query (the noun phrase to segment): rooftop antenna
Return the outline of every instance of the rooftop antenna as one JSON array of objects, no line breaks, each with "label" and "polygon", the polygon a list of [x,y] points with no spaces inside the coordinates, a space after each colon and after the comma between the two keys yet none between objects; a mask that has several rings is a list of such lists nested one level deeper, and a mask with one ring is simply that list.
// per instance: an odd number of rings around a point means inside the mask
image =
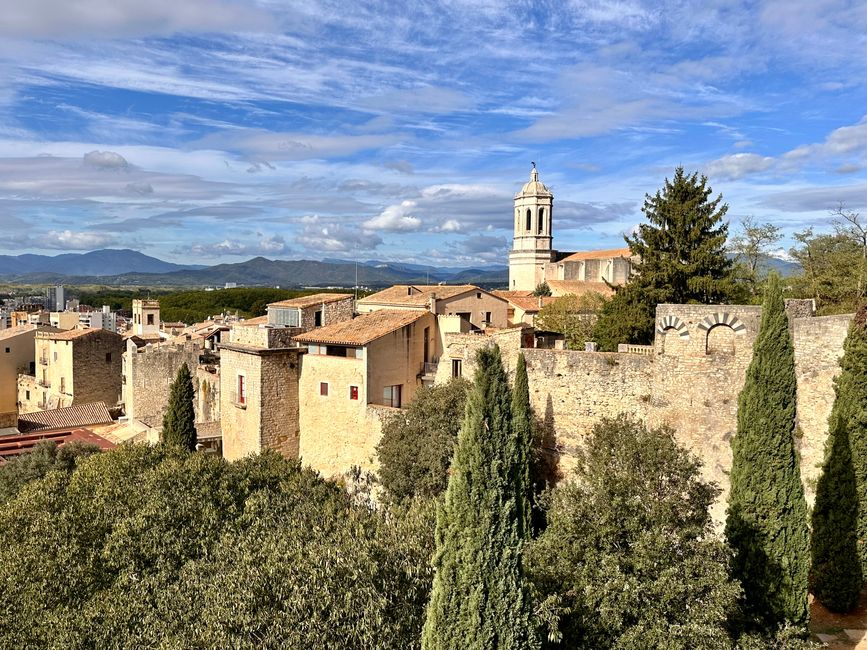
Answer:
[{"label": "rooftop antenna", "polygon": [[357,250],[356,248],[355,263],[355,281],[354,292],[355,296],[354,298],[357,302],[358,286],[358,259]]}]

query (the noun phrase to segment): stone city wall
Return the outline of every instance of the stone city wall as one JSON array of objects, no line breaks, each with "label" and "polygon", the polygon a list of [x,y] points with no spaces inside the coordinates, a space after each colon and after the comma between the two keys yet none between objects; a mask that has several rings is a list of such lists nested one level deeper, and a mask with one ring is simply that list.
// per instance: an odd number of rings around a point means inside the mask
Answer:
[{"label": "stone city wall", "polygon": [[[220,386],[218,359],[202,348],[202,341],[189,341],[181,343],[168,343],[155,346],[149,345],[137,349],[134,345],[130,344],[123,356],[125,413],[129,418],[138,420],[151,427],[160,428],[167,408],[171,387],[182,364],[186,363],[191,372],[196,393],[195,406],[197,422],[213,422],[219,420]],[[203,356],[211,363],[199,364]]]}]

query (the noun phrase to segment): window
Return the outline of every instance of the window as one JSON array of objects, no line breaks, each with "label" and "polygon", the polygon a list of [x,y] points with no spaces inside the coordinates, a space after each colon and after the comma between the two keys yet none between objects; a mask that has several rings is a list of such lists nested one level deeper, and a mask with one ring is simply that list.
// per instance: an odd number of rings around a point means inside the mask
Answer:
[{"label": "window", "polygon": [[240,405],[246,405],[246,384],[244,375],[237,375],[237,403]]},{"label": "window", "polygon": [[320,382],[320,396],[328,396],[329,392],[329,384],[326,382]]},{"label": "window", "polygon": [[11,352],[11,348],[6,346],[5,351],[7,354]]},{"label": "window", "polygon": [[401,385],[396,385],[392,386],[385,386],[383,394],[383,405],[395,408],[400,408],[401,404]]},{"label": "window", "polygon": [[358,400],[359,398],[358,396],[359,390],[358,386],[350,386],[349,389],[349,399],[352,400]]},{"label": "window", "polygon": [[476,296],[477,299],[481,299],[482,296],[480,292],[478,292],[477,291]]},{"label": "window", "polygon": [[538,233],[541,234],[543,233],[544,215],[544,208],[540,208],[539,210],[539,214]]},{"label": "window", "polygon": [[61,377],[60,380],[60,391],[61,393],[65,393],[65,377]]},{"label": "window", "polygon": [[321,309],[314,312],[314,327],[321,327],[323,324],[323,313]]},{"label": "window", "polygon": [[111,363],[112,359],[112,353],[109,352],[105,354],[105,362],[107,363]]},{"label": "window", "polygon": [[53,361],[55,361],[55,363],[58,359],[58,355],[57,351],[54,351],[53,354]]},{"label": "window", "polygon": [[531,230],[531,223],[532,213],[530,209],[528,207],[526,214],[526,230],[529,231]]},{"label": "window", "polygon": [[152,314],[148,314],[147,317],[147,325],[154,325],[154,315]]},{"label": "window", "polygon": [[28,390],[26,391],[25,392],[25,399],[29,401],[31,398],[30,391]]},{"label": "window", "polygon": [[452,368],[452,372],[451,376],[454,378],[461,377],[462,375],[462,359],[451,359]]},{"label": "window", "polygon": [[486,323],[490,323],[492,319],[492,312],[485,312],[484,315],[484,322]]}]

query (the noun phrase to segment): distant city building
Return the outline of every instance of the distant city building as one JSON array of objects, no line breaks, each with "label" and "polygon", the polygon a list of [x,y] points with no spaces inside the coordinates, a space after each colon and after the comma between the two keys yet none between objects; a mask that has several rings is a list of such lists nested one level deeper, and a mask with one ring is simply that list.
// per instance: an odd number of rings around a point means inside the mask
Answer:
[{"label": "distant city building", "polygon": [[46,288],[44,308],[49,311],[63,311],[65,307],[64,290],[62,285]]}]

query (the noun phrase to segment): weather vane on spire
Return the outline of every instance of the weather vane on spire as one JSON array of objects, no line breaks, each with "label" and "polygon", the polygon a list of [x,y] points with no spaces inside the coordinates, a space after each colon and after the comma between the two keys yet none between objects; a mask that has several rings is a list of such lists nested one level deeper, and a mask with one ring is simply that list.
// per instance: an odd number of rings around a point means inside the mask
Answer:
[{"label": "weather vane on spire", "polygon": [[534,170],[536,167],[536,163],[533,161],[531,161],[531,163]]}]

